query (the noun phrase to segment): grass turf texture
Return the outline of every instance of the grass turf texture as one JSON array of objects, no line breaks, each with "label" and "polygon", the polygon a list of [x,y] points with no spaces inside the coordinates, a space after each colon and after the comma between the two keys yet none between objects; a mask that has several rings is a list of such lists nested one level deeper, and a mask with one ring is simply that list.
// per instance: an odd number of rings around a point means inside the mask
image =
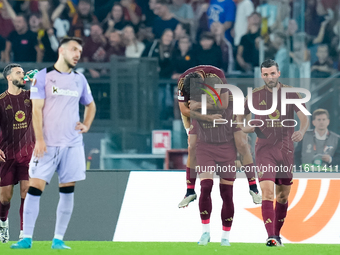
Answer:
[{"label": "grass turf texture", "polygon": [[166,254],[173,255],[190,254],[194,255],[221,254],[230,254],[234,255],[241,254],[272,254],[282,254],[286,255],[305,254],[311,255],[340,254],[340,245],[302,244],[285,244],[285,247],[266,247],[265,244],[243,243],[231,243],[231,247],[221,247],[219,243],[210,243],[206,246],[198,246],[197,243],[179,243],[169,242],[165,243],[161,242],[116,242],[82,241],[67,241],[64,243],[72,248],[72,250],[51,250],[51,241],[34,241],[32,249],[26,250],[16,250],[10,249],[10,245],[15,242],[10,242],[6,244],[0,244],[0,254],[8,255],[13,254],[36,255],[61,254],[59,253],[72,254],[77,254],[81,255],[92,254],[98,255],[105,254],[125,254],[129,255],[133,254],[168,255]]}]

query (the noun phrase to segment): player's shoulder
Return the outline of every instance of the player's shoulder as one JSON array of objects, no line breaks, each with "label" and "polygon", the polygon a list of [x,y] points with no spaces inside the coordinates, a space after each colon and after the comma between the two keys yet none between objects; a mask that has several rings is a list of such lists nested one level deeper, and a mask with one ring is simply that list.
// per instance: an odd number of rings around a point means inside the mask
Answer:
[{"label": "player's shoulder", "polygon": [[1,100],[5,99],[8,95],[7,91],[6,91],[0,94],[0,100]]},{"label": "player's shoulder", "polygon": [[[286,94],[290,95],[289,96],[297,98],[302,98],[302,95],[300,93],[296,92],[291,92]],[[281,84],[281,87],[284,88],[294,88],[294,87],[289,85],[283,84]]]},{"label": "player's shoulder", "polygon": [[253,88],[252,94],[256,94],[265,92],[265,85],[262,86],[254,89]]}]

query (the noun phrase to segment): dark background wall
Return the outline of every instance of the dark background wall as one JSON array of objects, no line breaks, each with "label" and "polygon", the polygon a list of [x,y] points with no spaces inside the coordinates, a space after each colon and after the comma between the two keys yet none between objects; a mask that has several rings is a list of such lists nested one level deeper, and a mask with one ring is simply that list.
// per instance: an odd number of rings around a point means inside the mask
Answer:
[{"label": "dark background wall", "polygon": [[[72,217],[67,231],[65,236],[65,240],[77,240],[112,241],[115,229],[118,219],[130,171],[88,171],[86,180],[76,184],[75,193],[75,203]],[[53,240],[56,216],[56,210],[59,199],[58,182],[56,173],[51,182],[46,188],[42,195],[40,202],[40,212],[37,220],[33,238],[35,240]],[[14,241],[18,240],[19,232],[19,213],[20,199],[19,188],[18,184],[15,188],[10,210],[9,214],[10,234],[10,240]]]}]

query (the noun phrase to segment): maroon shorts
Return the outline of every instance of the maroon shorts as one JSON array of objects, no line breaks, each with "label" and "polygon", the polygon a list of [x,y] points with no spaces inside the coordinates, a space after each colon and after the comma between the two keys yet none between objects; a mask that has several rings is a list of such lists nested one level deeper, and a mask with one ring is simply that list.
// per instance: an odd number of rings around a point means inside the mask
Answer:
[{"label": "maroon shorts", "polygon": [[293,175],[294,153],[295,152],[283,149],[281,145],[270,145],[259,142],[259,138],[255,146],[255,159],[258,172],[258,178],[260,182],[264,180],[270,180],[274,182],[278,185],[291,185],[293,182]]},{"label": "maroon shorts", "polygon": [[209,172],[214,172],[222,178],[226,180],[234,181],[236,177],[236,169],[235,162],[237,155],[236,148],[233,140],[232,142],[217,144],[216,143],[212,144],[203,142],[198,142],[196,150],[196,157],[197,163],[196,172],[200,173]]},{"label": "maroon shorts", "polygon": [[10,159],[5,161],[7,162],[0,163],[0,187],[11,185],[16,185],[19,181],[24,180],[29,180],[29,173],[28,171],[29,167],[29,163],[31,158],[30,156],[26,156],[19,159]]}]

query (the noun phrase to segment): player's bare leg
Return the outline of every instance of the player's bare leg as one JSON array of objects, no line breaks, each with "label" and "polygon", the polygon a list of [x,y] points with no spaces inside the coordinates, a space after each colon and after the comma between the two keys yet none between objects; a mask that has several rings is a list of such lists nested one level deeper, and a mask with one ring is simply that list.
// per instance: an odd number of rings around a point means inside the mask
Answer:
[{"label": "player's bare leg", "polygon": [[202,235],[198,243],[198,245],[207,245],[208,242],[210,242],[210,217],[212,209],[211,192],[213,184],[213,173],[207,172],[199,174],[200,179],[201,191],[201,193],[199,199],[199,206],[200,214],[202,225]]},{"label": "player's bare leg", "polygon": [[21,203],[19,212],[20,216],[20,230],[19,239],[20,241],[23,237],[23,216],[24,202],[28,191],[29,185],[29,181],[27,180],[24,180],[20,181],[20,189]]},{"label": "player's bare leg", "polygon": [[71,182],[69,183],[59,184],[59,193],[60,197],[57,209],[57,214],[54,237],[52,243],[52,249],[72,249],[65,245],[63,239],[71,217],[73,211],[74,203],[74,194],[75,182]]},{"label": "player's bare leg", "polygon": [[183,208],[188,206],[190,202],[194,201],[197,197],[197,196],[194,189],[197,176],[196,169],[195,171],[196,161],[196,147],[197,135],[190,135],[189,133],[188,138],[188,157],[186,171],[187,191],[185,196],[183,200],[179,203],[178,208]]},{"label": "player's bare leg", "polygon": [[0,242],[5,243],[7,243],[9,239],[9,229],[8,216],[8,212],[10,207],[10,203],[13,193],[13,185],[10,185],[6,186],[0,187]]},{"label": "player's bare leg", "polygon": [[224,179],[220,179],[220,194],[223,201],[221,213],[222,227],[221,247],[222,246],[230,246],[229,240],[230,230],[232,225],[234,214],[233,193],[233,183],[235,182],[228,180]]},{"label": "player's bare leg", "polygon": [[280,231],[284,223],[285,218],[286,218],[288,207],[288,197],[290,193],[291,187],[291,185],[276,185],[276,199],[275,212],[274,235],[275,235],[278,242],[277,243],[278,246],[283,246],[280,236]]},{"label": "player's bare leg", "polygon": [[[256,182],[256,178],[255,171],[252,171],[253,167],[253,160],[249,146],[247,138],[247,134],[242,131],[238,131],[234,133],[235,144],[238,152],[240,153],[241,157],[241,162],[244,167],[246,167],[246,169],[245,173],[247,177],[249,184],[249,192],[252,197],[254,203],[257,204],[261,204],[262,199],[260,194],[259,194]],[[248,168],[251,171],[247,171]]]},{"label": "player's bare leg", "polygon": [[277,246],[277,241],[275,237],[274,225],[275,219],[275,215],[273,203],[274,200],[275,184],[273,181],[269,180],[264,180],[260,182],[260,185],[262,193],[262,207],[261,205],[262,212],[262,216],[264,223],[268,236],[266,243],[267,246]]}]

